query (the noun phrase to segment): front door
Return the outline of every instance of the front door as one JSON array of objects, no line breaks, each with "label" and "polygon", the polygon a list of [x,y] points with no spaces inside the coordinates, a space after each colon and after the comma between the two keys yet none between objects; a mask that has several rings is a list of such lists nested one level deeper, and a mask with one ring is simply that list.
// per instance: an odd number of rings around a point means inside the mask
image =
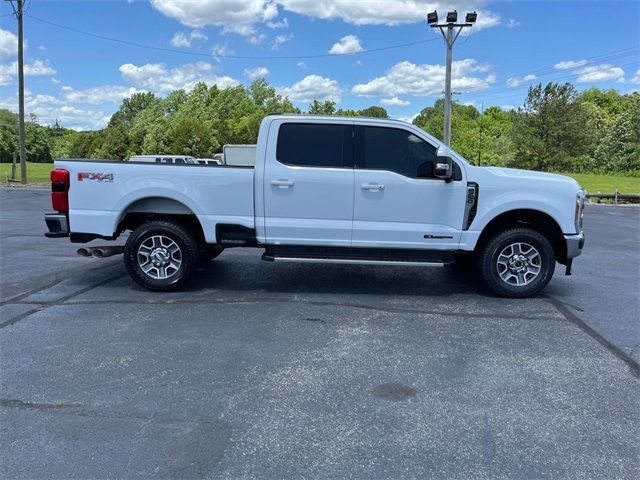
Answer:
[{"label": "front door", "polygon": [[463,172],[457,168],[458,181],[446,182],[433,176],[436,162],[436,147],[413,132],[400,128],[368,126],[355,126],[356,149],[354,215],[352,245],[356,247],[376,247],[426,249],[457,249],[460,239],[465,207],[466,184]]},{"label": "front door", "polygon": [[336,120],[335,122],[281,123],[275,122],[269,134],[269,142],[276,142],[275,159],[271,154],[266,161],[264,176],[265,230],[267,243],[288,245],[350,246],[353,214],[354,190],[353,151],[353,123]]}]

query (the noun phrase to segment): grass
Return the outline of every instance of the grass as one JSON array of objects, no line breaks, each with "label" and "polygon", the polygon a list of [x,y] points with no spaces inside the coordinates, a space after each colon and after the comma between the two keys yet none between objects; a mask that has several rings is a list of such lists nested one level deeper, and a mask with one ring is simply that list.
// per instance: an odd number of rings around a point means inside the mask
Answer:
[{"label": "grass", "polygon": [[[599,192],[606,193],[612,193],[617,189],[622,193],[640,193],[640,178],[610,175],[590,174],[583,174],[565,173],[576,180],[591,193]],[[50,172],[54,164],[46,163],[31,163],[27,162],[27,175],[30,184],[48,184]],[[4,183],[5,173],[10,175],[11,171],[11,164],[7,163],[2,163],[0,167],[1,182]],[[20,178],[20,169],[18,164],[16,170],[16,177]]]},{"label": "grass", "polygon": [[[30,184],[50,184],[50,172],[53,168],[53,163],[35,163],[27,162],[27,177]],[[11,175],[12,164],[8,163],[2,163],[0,166],[0,179],[1,183],[5,183],[6,175]],[[19,163],[16,167],[16,179],[20,180],[20,166]]]},{"label": "grass", "polygon": [[620,193],[640,193],[640,177],[630,177],[611,175],[607,175],[584,173],[565,173],[564,175],[570,176],[579,182],[588,192],[593,193],[599,192],[602,193],[613,193],[617,188]]}]

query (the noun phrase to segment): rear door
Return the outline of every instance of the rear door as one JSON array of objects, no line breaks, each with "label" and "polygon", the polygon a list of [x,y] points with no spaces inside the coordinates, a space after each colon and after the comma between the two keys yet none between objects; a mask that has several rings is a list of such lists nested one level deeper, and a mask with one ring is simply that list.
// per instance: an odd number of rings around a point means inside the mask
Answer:
[{"label": "rear door", "polygon": [[436,160],[436,147],[414,132],[403,128],[357,125],[355,129],[355,196],[352,246],[357,247],[370,247],[444,249],[457,249],[460,238],[465,206],[466,184],[463,177],[464,173],[458,165],[454,168],[456,180],[447,183],[433,176]]},{"label": "rear door", "polygon": [[353,122],[337,120],[299,122],[283,120],[273,122],[269,131],[269,144],[276,145],[275,151],[266,158],[264,174],[265,239],[269,244],[335,246],[349,246],[351,242],[354,194],[353,151]]}]

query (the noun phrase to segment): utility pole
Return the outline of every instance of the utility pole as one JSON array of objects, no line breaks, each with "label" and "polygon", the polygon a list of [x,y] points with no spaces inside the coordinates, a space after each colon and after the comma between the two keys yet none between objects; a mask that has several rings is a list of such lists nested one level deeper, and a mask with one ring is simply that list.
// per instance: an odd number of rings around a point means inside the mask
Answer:
[{"label": "utility pole", "polygon": [[484,107],[484,103],[482,100],[481,105],[480,127],[480,134],[478,144],[478,166],[482,165],[481,164],[481,151],[483,139],[483,125]]},{"label": "utility pole", "polygon": [[445,41],[447,49],[446,54],[445,83],[444,114],[444,130],[443,138],[446,145],[451,145],[451,123],[452,105],[451,76],[453,52],[453,46],[463,28],[472,27],[477,18],[477,12],[467,13],[465,23],[457,23],[457,10],[451,12],[447,12],[446,23],[438,23],[438,18],[437,11],[427,14],[427,20],[430,27],[439,29]]},{"label": "utility pole", "polygon": [[19,143],[20,157],[21,183],[27,184],[26,158],[25,137],[24,106],[24,69],[23,46],[23,14],[24,0],[16,0],[14,5],[14,0],[4,0],[10,2],[18,22],[18,70],[19,92]]}]

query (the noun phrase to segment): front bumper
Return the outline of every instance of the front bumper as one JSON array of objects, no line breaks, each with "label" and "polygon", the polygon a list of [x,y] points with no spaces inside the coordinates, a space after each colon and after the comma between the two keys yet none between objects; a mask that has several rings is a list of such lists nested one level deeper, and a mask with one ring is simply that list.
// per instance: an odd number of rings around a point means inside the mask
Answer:
[{"label": "front bumper", "polygon": [[52,213],[50,214],[45,214],[45,220],[47,227],[49,231],[45,232],[45,236],[49,238],[69,237],[68,219],[66,214],[58,213]]},{"label": "front bumper", "polygon": [[579,234],[565,235],[564,236],[566,243],[566,258],[571,259],[576,257],[580,255],[584,246],[585,241],[585,237],[582,231]]}]

